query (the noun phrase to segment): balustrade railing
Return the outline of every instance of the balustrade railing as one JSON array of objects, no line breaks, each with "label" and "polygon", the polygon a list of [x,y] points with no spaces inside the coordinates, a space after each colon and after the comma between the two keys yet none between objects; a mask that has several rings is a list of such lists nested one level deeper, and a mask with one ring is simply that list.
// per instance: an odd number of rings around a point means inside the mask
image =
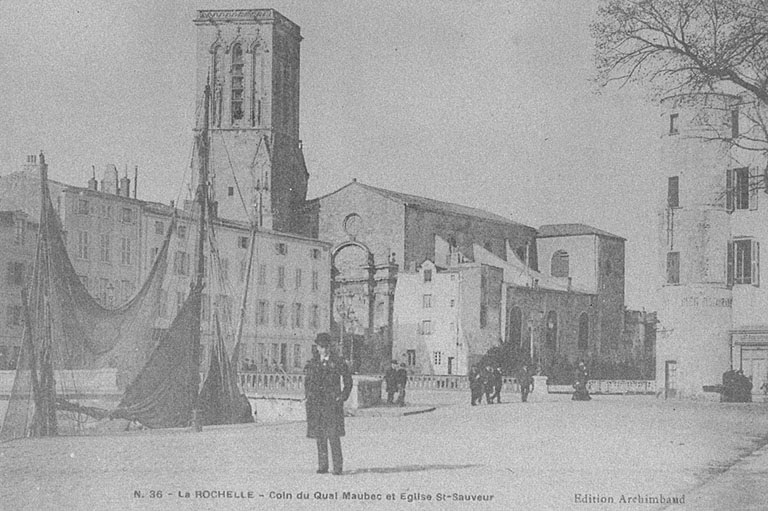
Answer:
[{"label": "balustrade railing", "polygon": [[247,372],[240,372],[239,376],[241,387],[246,391],[250,390],[254,391],[263,390],[276,391],[294,393],[303,393],[305,375],[300,373],[269,373]]},{"label": "balustrade railing", "polygon": [[[239,372],[240,383],[244,390],[295,393],[301,393],[304,389],[304,374],[280,373]],[[588,389],[591,394],[654,394],[656,390],[656,382],[652,380],[589,380]],[[449,375],[409,375],[407,388],[411,390],[463,391],[469,391],[469,382],[467,376]],[[514,377],[504,377],[502,390],[509,392],[519,392],[519,386]],[[549,393],[568,393],[573,392],[573,387],[569,385],[548,385]],[[383,378],[383,375],[370,375],[374,377]]]},{"label": "balustrade railing", "polygon": [[[412,375],[408,377],[408,383],[407,388],[413,389],[434,390],[450,390],[469,391],[469,382],[467,376],[449,375]],[[519,387],[515,378],[511,377],[503,377],[503,382],[502,391],[519,391]]]},{"label": "balustrade railing", "polygon": [[[587,384],[587,389],[590,394],[619,394],[623,395],[642,394],[655,394],[656,390],[656,382],[653,380],[590,380]],[[572,385],[548,385],[548,389],[549,393],[567,394],[575,391]]]},{"label": "balustrade railing", "polygon": [[[304,374],[276,373],[241,372],[239,375],[241,387],[245,390],[257,391],[262,390],[292,392],[304,391]],[[448,375],[410,375],[408,379],[407,388],[411,390],[433,390],[460,391],[469,390],[469,383],[466,376]],[[504,377],[502,391],[519,391],[519,387],[515,379],[511,377]],[[383,379],[383,375],[367,375],[373,377]]]},{"label": "balustrade railing", "polygon": [[601,394],[655,394],[656,390],[656,384],[655,380],[589,380],[587,388],[590,393]]}]

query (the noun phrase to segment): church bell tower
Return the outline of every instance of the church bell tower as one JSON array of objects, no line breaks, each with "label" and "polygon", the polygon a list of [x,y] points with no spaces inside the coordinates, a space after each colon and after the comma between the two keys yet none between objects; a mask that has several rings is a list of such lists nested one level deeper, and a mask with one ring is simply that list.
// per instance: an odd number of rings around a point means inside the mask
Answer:
[{"label": "church bell tower", "polygon": [[209,168],[212,184],[213,199],[218,205],[218,217],[246,221],[254,218],[262,228],[285,232],[299,232],[298,217],[306,197],[308,175],[299,138],[300,27],[272,9],[244,9],[240,10],[199,10],[194,21],[197,27],[197,80],[198,104],[202,105],[203,92],[206,84],[210,82],[211,94],[209,117],[210,149]]}]

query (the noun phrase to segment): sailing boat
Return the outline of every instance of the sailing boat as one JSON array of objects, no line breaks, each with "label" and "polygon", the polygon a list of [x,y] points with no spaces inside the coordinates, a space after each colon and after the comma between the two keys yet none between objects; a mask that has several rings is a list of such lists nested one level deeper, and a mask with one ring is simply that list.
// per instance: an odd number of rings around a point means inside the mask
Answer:
[{"label": "sailing boat", "polygon": [[[211,209],[208,193],[208,116],[210,91],[206,86],[204,123],[196,136],[199,160],[197,269],[188,295],[169,328],[157,330],[154,326],[161,299],[170,241],[176,222],[174,217],[147,279],[137,294],[127,303],[115,309],[104,308],[90,295],[74,269],[66,250],[61,223],[52,205],[47,182],[47,164],[40,154],[41,207],[35,266],[29,289],[23,296],[26,324],[15,381],[0,434],[0,440],[29,436],[48,436],[60,434],[60,422],[79,425],[85,415],[98,419],[127,419],[151,428],[183,427],[191,425],[199,430],[201,423],[230,423],[238,420],[244,402],[217,326],[202,392],[200,382],[201,298],[204,285],[204,251],[213,234],[213,223],[205,227]],[[116,408],[107,409],[74,400],[94,370],[116,367],[118,387],[126,389]]]}]

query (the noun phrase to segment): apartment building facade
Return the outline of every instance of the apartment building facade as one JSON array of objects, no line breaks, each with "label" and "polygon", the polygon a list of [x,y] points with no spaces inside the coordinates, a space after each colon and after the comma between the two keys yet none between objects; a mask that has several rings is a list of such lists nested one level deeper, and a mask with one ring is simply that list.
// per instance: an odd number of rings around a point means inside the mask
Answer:
[{"label": "apartment building facade", "polygon": [[657,338],[657,385],[667,397],[717,398],[704,388],[722,383],[722,374],[729,369],[742,370],[752,380],[754,393],[768,380],[768,323],[764,312],[768,306],[768,294],[760,278],[761,259],[760,245],[768,242],[768,203],[765,199],[765,163],[760,152],[746,151],[740,141],[753,138],[760,126],[753,123],[755,106],[736,96],[715,93],[667,98],[664,102],[661,144],[663,169],[666,173],[666,195],[659,198],[660,293],[663,303],[659,316],[660,326]]}]

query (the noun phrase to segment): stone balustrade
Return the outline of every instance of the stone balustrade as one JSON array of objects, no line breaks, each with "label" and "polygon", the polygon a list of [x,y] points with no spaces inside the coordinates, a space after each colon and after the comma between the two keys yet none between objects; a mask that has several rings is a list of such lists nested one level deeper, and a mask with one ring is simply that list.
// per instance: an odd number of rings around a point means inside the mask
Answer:
[{"label": "stone balustrade", "polygon": [[260,391],[270,391],[284,393],[303,394],[304,390],[304,383],[305,375],[302,373],[271,373],[249,372],[241,372],[239,375],[240,385],[245,392],[251,391],[255,392]]},{"label": "stone balustrade", "polygon": [[[79,394],[106,394],[119,393],[116,384],[116,369],[103,369],[87,371],[56,371],[55,378],[58,383]],[[304,373],[275,373],[241,372],[239,376],[240,386],[247,392],[290,394],[304,394]],[[655,380],[589,380],[588,389],[591,394],[655,394],[657,389]],[[469,391],[469,383],[466,376],[448,375],[409,375],[407,388],[411,390],[458,391]],[[10,395],[16,371],[0,371],[0,395]],[[519,392],[519,387],[514,377],[503,377],[503,392]],[[574,388],[570,385],[548,385],[548,393],[572,393]],[[383,376],[379,375],[359,376],[355,374],[355,379],[382,380]],[[76,390],[66,383],[71,381],[78,383]]]},{"label": "stone balustrade", "polygon": [[[469,391],[469,382],[467,376],[449,375],[412,375],[408,377],[408,383],[407,388],[414,390],[448,390]],[[511,377],[503,377],[503,382],[502,391],[519,392],[519,386],[515,378]]]},{"label": "stone balustrade", "polygon": [[[652,395],[656,393],[656,382],[652,380],[588,380],[587,388],[590,394],[616,394],[621,395],[644,394]],[[564,394],[572,394],[574,390],[572,385],[548,385],[548,389],[549,393]]]}]

